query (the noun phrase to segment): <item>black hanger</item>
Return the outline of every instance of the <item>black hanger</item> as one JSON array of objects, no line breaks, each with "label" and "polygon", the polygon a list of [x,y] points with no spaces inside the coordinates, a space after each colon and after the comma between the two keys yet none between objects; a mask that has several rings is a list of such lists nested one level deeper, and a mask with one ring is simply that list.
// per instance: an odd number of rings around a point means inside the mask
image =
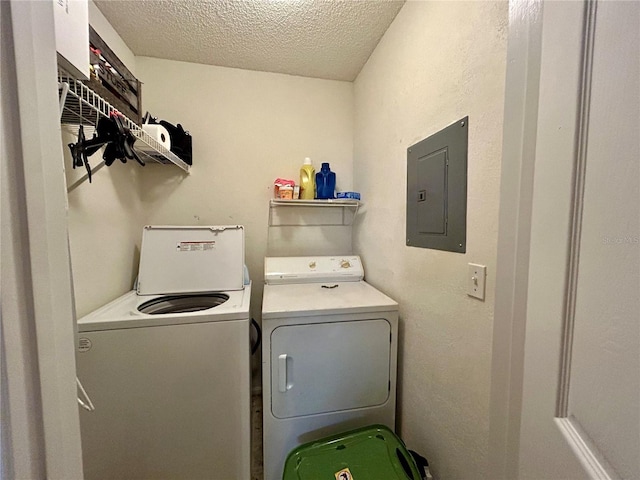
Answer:
[{"label": "black hanger", "polygon": [[145,164],[136,153],[133,149],[133,145],[136,139],[129,129],[124,123],[122,116],[113,111],[109,118],[101,118],[98,124],[98,136],[108,138],[109,142],[103,154],[103,159],[108,167],[118,158],[122,163],[126,163],[127,159],[135,159],[141,166],[145,166]]},{"label": "black hanger", "polygon": [[98,137],[94,134],[93,138],[89,140],[85,140],[83,125],[80,123],[78,133],[78,140],[75,144],[73,143],[68,144],[70,149],[73,161],[73,168],[85,166],[89,182],[91,183],[92,171],[87,158],[95,153],[104,145],[109,141],[105,139]]},{"label": "black hanger", "polygon": [[68,144],[70,149],[73,161],[73,168],[85,166],[89,182],[91,182],[92,177],[92,173],[88,158],[99,150],[102,146],[107,145],[103,154],[105,165],[110,166],[116,159],[120,159],[122,163],[126,163],[127,159],[135,159],[141,166],[145,165],[133,148],[136,138],[125,124],[122,115],[116,112],[111,112],[110,117],[101,117],[98,122],[96,129],[97,134],[93,135],[92,139],[86,141],[83,125],[79,126],[77,142]]}]

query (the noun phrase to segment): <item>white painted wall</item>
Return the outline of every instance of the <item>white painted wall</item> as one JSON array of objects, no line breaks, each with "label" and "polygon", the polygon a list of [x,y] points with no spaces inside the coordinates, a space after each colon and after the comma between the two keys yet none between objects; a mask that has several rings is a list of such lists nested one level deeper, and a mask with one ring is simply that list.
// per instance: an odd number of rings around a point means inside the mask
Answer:
[{"label": "white painted wall", "polygon": [[[399,431],[409,447],[426,455],[437,478],[487,478],[486,470],[491,349],[503,111],[508,6],[506,2],[409,2],[403,7],[356,80],[355,93],[354,188],[362,193],[365,206],[357,224],[355,251],[363,256],[367,280],[399,301],[401,318],[399,388]],[[405,246],[406,172],[406,148],[469,114],[467,251],[465,255]],[[485,303],[466,296],[467,262],[487,264],[488,273]]]},{"label": "white painted wall", "polygon": [[[140,178],[142,171],[135,163],[123,165],[118,162],[110,167],[104,167],[95,174],[92,183],[85,182],[71,192],[68,197],[69,207],[69,231],[77,314],[82,316],[99,307],[130,289],[137,273],[138,251],[136,246],[140,238],[145,215],[140,196],[141,187]],[[95,5],[89,1],[90,23],[96,31],[109,45],[131,71],[135,73],[135,57]],[[63,126],[62,135],[65,158],[65,170],[68,186],[72,184],[85,173],[84,168],[72,170],[72,161],[66,144],[75,142],[77,129]],[[95,168],[101,161],[102,150],[89,158],[90,164]],[[84,132],[89,138],[91,133]]]},{"label": "white painted wall", "polygon": [[[141,169],[136,163],[121,164],[117,162],[110,167],[104,167],[95,174],[91,184],[87,181],[69,193],[69,232],[76,303],[78,318],[101,306],[132,288],[137,271],[139,254],[138,246],[146,216],[139,196]],[[63,127],[63,139],[67,184],[71,184],[84,173],[84,169],[71,170],[72,161],[66,144],[77,141],[67,128]],[[88,160],[94,168],[101,160],[101,151]]]},{"label": "white painted wall", "polygon": [[268,201],[272,196],[273,180],[278,177],[297,179],[304,157],[309,156],[318,168],[323,161],[330,162],[340,187],[346,189],[352,187],[353,117],[353,83],[332,81],[187,63],[143,57],[136,57],[138,76],[143,83],[143,106],[154,115],[173,123],[180,123],[192,134],[194,164],[190,175],[181,174],[176,168],[149,164],[142,173],[141,199],[148,224],[241,224],[245,226],[246,261],[254,284],[252,302],[253,315],[258,319],[261,309],[263,266],[267,243]]}]

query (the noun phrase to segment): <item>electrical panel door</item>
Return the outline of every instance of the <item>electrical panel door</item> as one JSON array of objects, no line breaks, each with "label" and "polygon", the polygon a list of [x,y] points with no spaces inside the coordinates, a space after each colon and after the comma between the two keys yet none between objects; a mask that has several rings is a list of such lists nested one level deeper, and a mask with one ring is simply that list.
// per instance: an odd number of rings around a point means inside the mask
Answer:
[{"label": "electrical panel door", "polygon": [[466,117],[408,148],[407,155],[407,209],[406,220],[407,246],[429,248],[464,253],[466,249],[467,166],[468,134],[468,117]]}]

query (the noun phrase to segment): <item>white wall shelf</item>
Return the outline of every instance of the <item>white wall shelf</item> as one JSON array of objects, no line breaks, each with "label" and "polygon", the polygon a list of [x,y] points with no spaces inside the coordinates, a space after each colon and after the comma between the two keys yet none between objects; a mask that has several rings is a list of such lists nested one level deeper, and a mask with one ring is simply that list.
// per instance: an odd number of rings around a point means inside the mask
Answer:
[{"label": "white wall shelf", "polygon": [[[58,77],[58,83],[61,117],[61,125],[79,125],[95,127],[101,116],[108,117],[112,111],[119,111],[81,82],[60,71]],[[150,161],[163,164],[172,164],[188,173],[190,169],[189,165],[150,136],[138,125],[127,117],[123,116],[125,124],[136,138],[134,149],[143,161]],[[85,181],[88,176],[86,175],[68,188],[69,191]],[[94,172],[103,166],[105,162],[101,163],[92,169]],[[146,147],[144,151],[138,147],[143,143]]]},{"label": "white wall shelf", "polygon": [[347,199],[306,200],[292,200],[270,199],[269,226],[348,226],[352,225],[361,204],[360,200]]},{"label": "white wall shelf", "polygon": [[298,200],[274,199],[270,199],[270,206],[298,206],[329,207],[343,207],[358,208],[360,204],[360,200],[350,199],[322,199],[306,200],[302,199]]}]

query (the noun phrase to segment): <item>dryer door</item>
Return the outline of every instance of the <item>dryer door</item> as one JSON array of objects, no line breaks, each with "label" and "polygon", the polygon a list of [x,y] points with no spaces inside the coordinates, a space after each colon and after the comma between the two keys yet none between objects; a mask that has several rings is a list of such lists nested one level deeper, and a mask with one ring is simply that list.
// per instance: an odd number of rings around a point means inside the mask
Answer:
[{"label": "dryer door", "polygon": [[273,415],[278,418],[286,418],[332,412],[380,405],[385,403],[389,397],[391,334],[391,324],[385,319],[367,320],[276,327],[271,336],[271,407]]}]

